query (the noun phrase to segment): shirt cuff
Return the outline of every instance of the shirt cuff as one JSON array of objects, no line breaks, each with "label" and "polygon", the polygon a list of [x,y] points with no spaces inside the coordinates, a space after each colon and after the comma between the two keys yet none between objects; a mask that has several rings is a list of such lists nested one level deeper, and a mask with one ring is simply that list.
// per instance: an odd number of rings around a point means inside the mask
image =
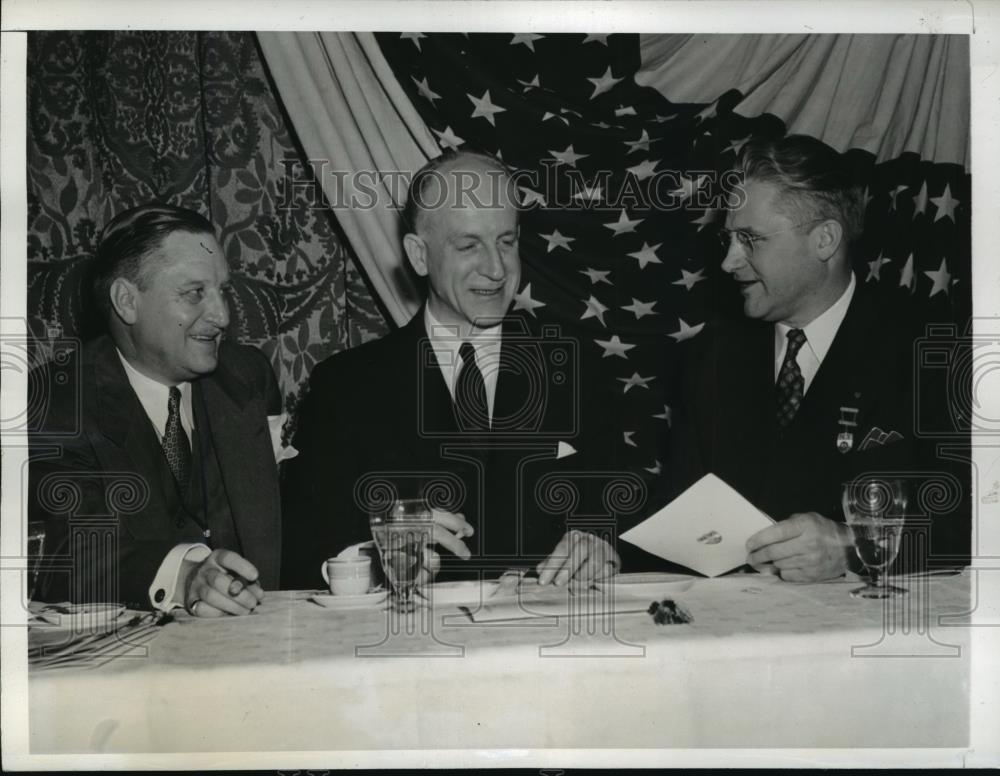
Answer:
[{"label": "shirt cuff", "polygon": [[182,568],[185,561],[196,563],[202,561],[211,554],[210,548],[204,544],[196,543],[181,543],[172,548],[161,563],[148,592],[150,601],[154,608],[163,611],[167,611],[185,605],[182,599],[183,591],[177,589]]}]

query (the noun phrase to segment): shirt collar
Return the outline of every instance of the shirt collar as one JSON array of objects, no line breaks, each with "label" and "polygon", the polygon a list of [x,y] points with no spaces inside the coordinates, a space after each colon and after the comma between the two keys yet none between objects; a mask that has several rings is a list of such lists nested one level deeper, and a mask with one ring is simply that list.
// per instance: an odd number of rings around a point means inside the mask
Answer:
[{"label": "shirt collar", "polygon": [[[825,311],[802,329],[806,337],[806,344],[813,352],[818,362],[822,362],[830,348],[838,330],[845,317],[856,288],[855,275],[851,273],[849,284],[839,299]],[[779,352],[787,338],[787,334],[793,327],[778,322],[775,326],[775,336],[776,352]]]},{"label": "shirt collar", "polygon": [[454,363],[453,359],[463,342],[470,342],[475,349],[478,361],[482,362],[485,356],[494,355],[500,350],[502,338],[502,324],[492,328],[476,331],[464,339],[459,336],[459,326],[443,324],[438,321],[432,313],[429,305],[425,305],[424,323],[426,331],[436,354],[449,353],[449,363]]},{"label": "shirt collar", "polygon": [[[145,375],[136,369],[116,347],[117,354],[125,370],[126,376],[147,415],[162,437],[168,414],[168,400],[170,387]],[[190,420],[190,382],[184,382],[177,385],[181,392],[182,415],[186,425],[191,425]]]}]

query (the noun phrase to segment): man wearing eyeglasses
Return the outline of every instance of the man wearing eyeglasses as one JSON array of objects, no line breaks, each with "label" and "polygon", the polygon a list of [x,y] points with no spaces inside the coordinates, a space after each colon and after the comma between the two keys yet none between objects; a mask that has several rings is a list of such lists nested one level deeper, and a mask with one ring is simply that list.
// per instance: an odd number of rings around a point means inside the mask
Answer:
[{"label": "man wearing eyeglasses", "polygon": [[791,581],[816,581],[841,576],[855,558],[840,506],[840,485],[859,472],[912,467],[912,410],[911,368],[912,332],[900,315],[859,285],[851,269],[851,250],[863,227],[863,200],[839,154],[816,139],[790,135],[780,140],[748,142],[736,165],[742,183],[734,193],[721,235],[726,251],[722,267],[738,285],[746,318],[708,334],[685,366],[671,443],[670,470],[675,493],[712,471],[778,522],[754,535],[747,543],[748,564]]}]

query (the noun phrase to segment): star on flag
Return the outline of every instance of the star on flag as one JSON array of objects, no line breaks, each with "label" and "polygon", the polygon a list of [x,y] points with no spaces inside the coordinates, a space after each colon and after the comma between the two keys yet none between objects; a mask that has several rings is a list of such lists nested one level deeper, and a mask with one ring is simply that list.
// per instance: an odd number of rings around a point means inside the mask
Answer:
[{"label": "star on flag", "polygon": [[546,303],[540,302],[532,298],[531,293],[531,283],[529,282],[520,293],[516,294],[514,298],[515,303],[513,308],[515,311],[522,310],[526,311],[535,317],[535,309],[546,306]]},{"label": "star on flag", "polygon": [[617,335],[613,335],[610,340],[603,341],[601,340],[593,340],[604,350],[602,358],[606,358],[610,356],[617,356],[627,360],[627,352],[637,346],[635,345],[622,342]]},{"label": "star on flag", "polygon": [[899,286],[908,288],[912,294],[916,289],[916,278],[914,272],[914,257],[912,252],[908,258],[901,272]]},{"label": "star on flag", "polygon": [[683,202],[693,197],[694,193],[702,186],[707,176],[701,175],[696,178],[691,178],[682,175],[679,187],[669,192],[673,196],[678,198]]},{"label": "star on flag", "polygon": [[638,372],[634,372],[629,378],[615,378],[624,384],[623,393],[628,393],[630,389],[637,386],[649,390],[649,383],[656,379],[655,376],[646,377],[642,377]]},{"label": "star on flag", "polygon": [[604,74],[598,78],[587,78],[594,86],[594,92],[589,96],[591,100],[604,93],[609,91],[616,84],[623,80],[623,78],[614,78],[609,65]]},{"label": "star on flag", "polygon": [[637,181],[641,181],[653,176],[659,163],[651,160],[644,160],[640,164],[627,168],[627,172],[635,176]]},{"label": "star on flag", "polygon": [[662,242],[651,247],[648,243],[644,242],[640,251],[627,254],[628,256],[636,259],[639,263],[640,269],[644,269],[649,263],[663,263],[656,255],[655,251],[662,246]]},{"label": "star on flag", "polygon": [[919,214],[925,214],[926,212],[928,201],[928,190],[926,181],[924,181],[915,200],[914,218]]},{"label": "star on flag", "polygon": [[547,241],[548,245],[546,253],[550,253],[557,248],[562,248],[569,251],[572,251],[568,244],[577,238],[565,236],[560,233],[558,229],[554,229],[552,233],[539,235]]},{"label": "star on flag", "polygon": [[601,186],[590,186],[584,185],[582,190],[575,192],[572,196],[573,199],[581,201],[598,202],[603,198],[603,190]]},{"label": "star on flag", "polygon": [[528,81],[518,80],[517,82],[523,86],[522,93],[526,92],[532,88],[541,88],[540,79],[537,73],[532,80]]},{"label": "star on flag", "polygon": [[615,237],[635,231],[637,226],[642,222],[642,219],[629,219],[624,208],[623,208],[617,221],[604,223],[605,228],[612,230]]},{"label": "star on flag", "polygon": [[489,90],[486,90],[484,94],[481,98],[477,98],[471,94],[467,94],[468,99],[473,102],[475,108],[470,118],[480,117],[487,119],[492,126],[496,126],[494,117],[496,113],[505,112],[505,108],[496,105],[492,103]]},{"label": "star on flag", "polygon": [[634,447],[638,447],[632,437],[635,435],[636,431],[623,431],[623,435],[624,443],[629,446]]},{"label": "star on flag", "polygon": [[584,320],[588,318],[595,317],[599,320],[602,325],[606,327],[603,315],[610,309],[604,305],[592,295],[585,301],[586,309],[579,320]]},{"label": "star on flag", "polygon": [[678,323],[679,327],[678,331],[669,334],[675,341],[680,342],[693,337],[699,333],[705,327],[704,323],[697,324],[693,326],[688,325],[683,319],[678,318]]},{"label": "star on flag", "polygon": [[525,208],[530,207],[533,203],[537,203],[544,208],[547,204],[543,195],[528,188],[523,186],[519,186],[518,189],[522,194],[522,200],[521,205]]},{"label": "star on flag", "polygon": [[648,152],[650,143],[656,141],[651,141],[647,131],[643,128],[639,139],[635,141],[623,141],[629,148],[628,154],[630,154],[640,150]]},{"label": "star on flag", "polygon": [[723,153],[731,151],[736,155],[739,155],[743,147],[751,138],[751,136],[747,136],[737,140],[733,140],[727,147],[723,149]]},{"label": "star on flag", "polygon": [[589,155],[583,154],[576,154],[571,143],[564,151],[560,151],[548,150],[552,157],[556,159],[557,163],[563,164],[567,164],[576,168],[577,161],[584,158]]},{"label": "star on flag", "polygon": [[432,91],[428,84],[428,81],[426,77],[419,81],[415,77],[411,77],[417,88],[420,95],[429,101],[433,106],[434,100],[441,99],[442,96]]},{"label": "star on flag", "polygon": [[699,282],[706,279],[704,276],[704,270],[700,269],[692,273],[682,268],[681,270],[682,276],[680,280],[673,281],[673,285],[683,285],[688,292]]},{"label": "star on flag", "polygon": [[935,223],[942,218],[948,218],[955,222],[954,212],[960,201],[952,197],[950,191],[950,184],[946,184],[945,189],[941,196],[937,197],[933,197],[929,200],[938,208],[934,220]]},{"label": "star on flag", "polygon": [[535,52],[534,42],[542,39],[546,36],[540,34],[528,33],[523,33],[521,34],[513,34],[510,45],[514,45],[523,44],[533,52]]},{"label": "star on flag", "polygon": [[431,130],[438,136],[440,146],[441,145],[456,151],[466,141],[462,138],[457,136],[449,126],[442,132],[435,129]]},{"label": "star on flag", "polygon": [[712,209],[708,209],[698,218],[694,220],[690,223],[698,225],[697,231],[700,232],[705,227],[713,223],[714,224],[716,211]]},{"label": "star on flag", "polygon": [[428,37],[421,32],[405,32],[400,35],[401,40],[411,40],[419,52],[421,49],[420,39]]},{"label": "star on flag", "polygon": [[587,275],[593,285],[595,285],[602,282],[610,285],[613,285],[608,278],[610,271],[600,271],[589,268],[585,270],[579,270],[580,273]]},{"label": "star on flag", "polygon": [[881,251],[879,255],[875,260],[868,262],[869,268],[869,272],[865,282],[869,282],[873,280],[880,281],[880,273],[882,266],[891,262],[891,259],[882,256]]},{"label": "star on flag", "polygon": [[895,212],[898,208],[898,198],[902,192],[906,191],[910,187],[903,185],[897,185],[890,193],[891,202],[890,205],[890,210]]},{"label": "star on flag", "polygon": [[647,315],[659,315],[653,309],[657,303],[656,301],[650,302],[642,302],[636,298],[632,298],[632,305],[622,306],[622,309],[633,313],[638,320]]},{"label": "star on flag", "polygon": [[931,297],[935,296],[937,293],[942,292],[948,293],[952,277],[947,268],[946,260],[942,259],[939,269],[935,271],[925,271],[924,274],[933,280],[933,285],[929,295]]}]

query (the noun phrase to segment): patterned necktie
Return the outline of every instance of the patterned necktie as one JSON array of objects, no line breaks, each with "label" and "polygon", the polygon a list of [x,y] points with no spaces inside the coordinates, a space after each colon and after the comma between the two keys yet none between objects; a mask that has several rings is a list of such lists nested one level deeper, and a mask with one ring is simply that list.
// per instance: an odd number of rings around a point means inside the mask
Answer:
[{"label": "patterned necktie", "polygon": [[777,420],[781,428],[786,428],[793,420],[802,401],[804,394],[804,379],[800,368],[796,360],[797,355],[802,346],[806,341],[806,336],[802,330],[793,328],[787,332],[787,344],[786,353],[778,377],[776,385]]},{"label": "patterned necktie", "polygon": [[463,364],[455,383],[455,401],[456,413],[460,430],[485,430],[489,428],[489,413],[484,379],[475,359],[475,351],[472,345],[467,342],[462,344],[459,351]]},{"label": "patterned necktie", "polygon": [[186,493],[190,479],[192,464],[192,455],[187,436],[181,425],[180,410],[181,393],[178,387],[169,387],[168,416],[162,443],[168,464],[173,474],[181,493]]}]

